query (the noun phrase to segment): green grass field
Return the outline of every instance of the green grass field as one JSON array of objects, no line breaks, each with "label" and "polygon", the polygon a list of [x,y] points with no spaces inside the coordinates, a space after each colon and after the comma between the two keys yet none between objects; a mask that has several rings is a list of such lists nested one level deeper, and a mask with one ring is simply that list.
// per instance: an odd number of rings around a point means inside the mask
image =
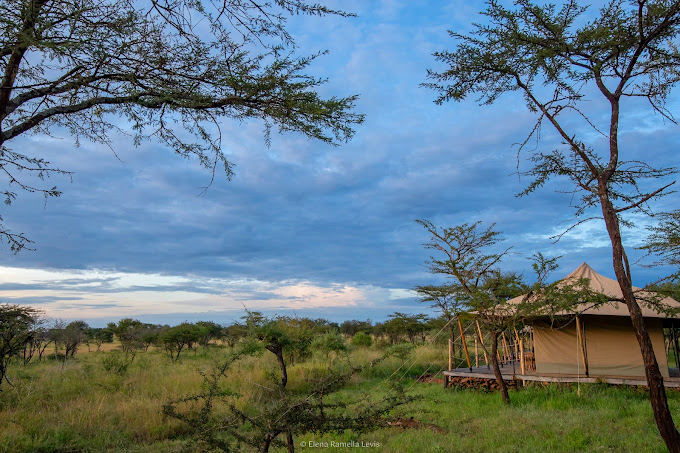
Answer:
[{"label": "green grass field", "polygon": [[[368,369],[338,394],[337,398],[349,400],[385,394],[389,375],[401,378],[411,394],[419,396],[418,400],[396,410],[391,417],[421,422],[417,426],[384,428],[359,436],[351,432],[331,435],[308,434],[296,437],[297,451],[324,450],[338,451],[432,452],[545,451],[564,452],[581,451],[662,452],[665,448],[657,432],[645,390],[602,385],[581,385],[579,397],[576,386],[539,385],[511,392],[512,406],[504,407],[498,394],[472,390],[444,389],[441,384],[416,382],[413,378],[427,369],[437,371],[445,364],[442,347],[422,346],[406,361],[394,357]],[[109,365],[119,357],[115,351],[93,352],[82,351],[64,365],[52,360],[23,366],[15,363],[9,373],[13,387],[4,383],[0,395],[0,452],[57,452],[96,451],[162,452],[199,451],[188,426],[177,420],[164,417],[162,407],[168,400],[196,392],[201,388],[202,378],[198,371],[210,372],[225,354],[226,348],[215,347],[186,353],[176,364],[158,350],[139,354],[124,372]],[[238,389],[243,402],[267,397],[261,389],[271,386],[272,372],[277,372],[276,361],[271,353],[238,361],[228,374],[229,386]],[[305,380],[328,368],[329,360],[341,365],[347,358],[316,356],[304,362],[291,365],[289,371],[289,391],[304,391]],[[349,357],[353,363],[366,362],[380,356],[380,351],[361,349],[351,353]],[[668,391],[672,412],[680,418],[680,393]]]}]

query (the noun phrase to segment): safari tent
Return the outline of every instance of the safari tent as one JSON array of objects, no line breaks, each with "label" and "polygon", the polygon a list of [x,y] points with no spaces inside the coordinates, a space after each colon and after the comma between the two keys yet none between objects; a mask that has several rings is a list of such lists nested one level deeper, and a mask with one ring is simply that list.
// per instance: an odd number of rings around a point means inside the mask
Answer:
[{"label": "safari tent", "polygon": [[[594,308],[588,308],[586,303],[580,307],[580,313],[574,321],[562,326],[548,323],[547,320],[533,322],[531,326],[533,331],[533,351],[535,363],[535,373],[542,375],[579,375],[591,377],[645,377],[642,357],[632,325],[627,305],[622,302],[613,302]],[[666,345],[675,346],[672,338],[664,339],[664,327],[670,327],[674,321],[648,307],[640,306],[650,335],[661,372],[664,377],[669,377],[669,371]],[[566,281],[587,278],[592,290],[614,298],[623,298],[617,281],[605,277],[595,271],[585,262],[565,278]],[[678,301],[666,297],[662,302],[671,306],[680,306]]]},{"label": "safari tent", "polygon": [[[626,304],[622,302],[611,302],[601,306],[585,303],[579,306],[574,313],[562,313],[569,316],[545,317],[530,322],[523,328],[503,333],[500,339],[498,356],[503,376],[511,380],[555,382],[595,382],[599,380],[612,383],[642,385],[646,383],[643,361]],[[680,387],[677,359],[668,360],[670,350],[675,358],[680,356],[680,347],[676,334],[680,329],[680,320],[659,313],[641,303],[641,308],[666,387]],[[450,380],[470,378],[493,378],[486,353],[482,356],[477,352],[478,344],[488,344],[477,322],[469,323],[467,332],[460,326],[462,346],[468,361],[459,368],[452,366],[452,345],[449,346],[449,370],[444,372],[446,386]],[[584,263],[562,280],[588,279],[591,290],[622,301],[622,293],[617,282],[598,273]],[[470,358],[466,345],[466,337],[474,336],[474,362]],[[660,302],[673,307],[680,307],[680,302],[670,298],[665,298]],[[520,303],[524,296],[519,296],[508,303]],[[480,356],[484,362],[482,367]]]}]

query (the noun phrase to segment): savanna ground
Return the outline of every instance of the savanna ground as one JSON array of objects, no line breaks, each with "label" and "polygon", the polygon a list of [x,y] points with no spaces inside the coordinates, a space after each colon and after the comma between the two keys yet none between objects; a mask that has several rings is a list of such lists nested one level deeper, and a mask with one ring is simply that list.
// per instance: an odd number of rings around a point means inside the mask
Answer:
[{"label": "savanna ground", "polygon": [[[445,365],[444,346],[419,346],[408,358],[395,356],[366,369],[336,396],[342,400],[379,398],[393,379],[401,379],[410,393],[421,398],[395,410],[389,417],[421,422],[409,427],[393,426],[360,435],[347,431],[342,434],[304,435],[295,437],[296,451],[329,451],[433,452],[543,451],[563,452],[582,451],[663,452],[665,448],[657,432],[648,399],[643,389],[588,385],[569,385],[534,386],[511,392],[512,404],[504,407],[498,394],[472,390],[444,389],[441,384],[417,382],[415,378],[424,372],[440,370]],[[50,360],[24,365],[14,364],[8,372],[14,386],[3,384],[0,394],[0,452],[159,452],[204,451],[192,436],[191,429],[178,420],[165,417],[161,408],[169,401],[199,391],[204,380],[198,371],[211,372],[229,348],[223,347],[198,348],[197,352],[189,351],[174,363],[161,351],[140,352],[129,365],[112,344],[101,351],[88,353],[83,346],[73,359],[65,362]],[[228,386],[237,389],[243,402],[266,399],[266,388],[271,387],[278,368],[273,354],[263,354],[238,361],[227,374]],[[369,362],[382,354],[375,348],[357,348],[347,355],[319,354],[289,366],[289,389],[300,390],[306,380],[333,363],[338,367],[348,360],[354,363]],[[680,420],[680,392],[669,391],[670,406],[676,418]]]}]

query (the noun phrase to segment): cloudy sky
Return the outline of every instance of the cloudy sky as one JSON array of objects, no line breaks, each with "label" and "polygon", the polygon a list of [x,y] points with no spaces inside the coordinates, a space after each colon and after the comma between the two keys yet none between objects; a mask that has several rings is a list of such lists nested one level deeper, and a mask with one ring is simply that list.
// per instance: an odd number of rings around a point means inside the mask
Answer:
[{"label": "cloudy sky", "polygon": [[[436,107],[434,92],[422,87],[428,68],[441,69],[431,54],[454,46],[446,30],[468,31],[483,3],[464,1],[375,1],[336,1],[340,7],[358,13],[357,19],[293,17],[289,24],[303,54],[329,49],[312,67],[313,74],[330,78],[322,91],[325,96],[360,94],[357,111],[367,116],[351,142],[335,148],[293,134],[273,135],[270,148],[265,145],[262,123],[222,123],[225,152],[236,166],[232,182],[220,177],[201,195],[211,176],[194,161],[184,159],[152,141],[135,148],[127,136],[114,137],[115,156],[107,147],[84,142],[77,148],[67,135],[25,137],[13,144],[26,152],[44,153],[59,168],[75,171],[72,178],[51,178],[64,193],[60,198],[47,200],[24,193],[2,213],[6,226],[33,239],[35,250],[12,255],[7,249],[0,255],[0,297],[4,301],[28,304],[44,309],[50,317],[86,320],[96,326],[128,316],[156,323],[207,320],[228,323],[242,316],[245,308],[280,314],[345,319],[384,319],[390,312],[428,312],[409,290],[416,285],[438,282],[422,265],[429,255],[421,246],[429,237],[414,219],[427,219],[442,227],[477,221],[494,223],[514,252],[504,265],[531,278],[527,257],[538,251],[550,256],[564,255],[554,278],[563,277],[585,260],[605,276],[613,277],[608,241],[600,221],[594,221],[573,230],[555,244],[551,238],[571,225],[570,195],[554,191],[567,188],[559,179],[529,197],[515,198],[528,181],[517,178],[517,143],[525,139],[535,119],[518,96],[506,96],[493,106],[478,106],[473,100]],[[627,159],[656,159],[654,163],[673,163],[680,127],[664,122],[641,103],[625,103],[621,144]],[[624,231],[627,246],[640,245],[650,219],[636,218],[637,228]],[[634,279],[638,287],[668,271],[635,266]],[[546,128],[540,146],[548,148],[558,140]],[[674,194],[655,207],[665,210],[678,204]],[[603,144],[604,138],[592,137],[592,144]],[[592,103],[596,117],[601,105]]]}]

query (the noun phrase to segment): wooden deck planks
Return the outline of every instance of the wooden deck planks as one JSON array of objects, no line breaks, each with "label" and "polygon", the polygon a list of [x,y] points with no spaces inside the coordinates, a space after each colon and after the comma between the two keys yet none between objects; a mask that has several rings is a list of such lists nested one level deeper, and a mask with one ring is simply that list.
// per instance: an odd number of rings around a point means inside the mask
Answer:
[{"label": "wooden deck planks", "polygon": [[[572,375],[564,375],[558,376],[530,374],[521,375],[517,366],[514,371],[512,367],[507,365],[501,368],[501,374],[505,380],[518,380],[524,383],[529,382],[550,382],[573,383],[577,382],[584,383],[593,383],[602,382],[619,385],[646,386],[647,382],[645,378],[631,377],[609,377],[605,376],[597,377],[591,377]],[[489,379],[495,379],[492,369],[488,369],[485,367],[478,367],[471,370],[467,368],[456,369],[443,372],[446,381],[446,377],[465,377]],[[674,377],[669,378],[664,378],[664,383],[665,387],[674,388],[680,388],[680,378]]]}]

